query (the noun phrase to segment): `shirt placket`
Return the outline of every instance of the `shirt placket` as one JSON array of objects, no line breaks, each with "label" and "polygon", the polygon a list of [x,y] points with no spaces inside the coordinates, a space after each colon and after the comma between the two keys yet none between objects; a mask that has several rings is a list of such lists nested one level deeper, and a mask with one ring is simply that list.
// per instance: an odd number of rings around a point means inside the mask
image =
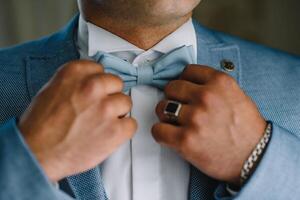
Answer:
[{"label": "shirt placket", "polygon": [[[137,131],[131,142],[132,172],[132,200],[148,200],[159,199],[159,193],[160,195],[159,187],[160,181],[159,177],[160,167],[160,145],[155,142],[151,134],[151,127],[155,121],[156,117],[153,111],[158,100],[157,89],[148,86],[140,85],[131,89],[131,95],[133,102],[133,106],[131,114],[138,122],[139,126]],[[156,54],[152,52],[146,52],[134,58],[133,66],[138,67],[149,64],[156,56]]]}]

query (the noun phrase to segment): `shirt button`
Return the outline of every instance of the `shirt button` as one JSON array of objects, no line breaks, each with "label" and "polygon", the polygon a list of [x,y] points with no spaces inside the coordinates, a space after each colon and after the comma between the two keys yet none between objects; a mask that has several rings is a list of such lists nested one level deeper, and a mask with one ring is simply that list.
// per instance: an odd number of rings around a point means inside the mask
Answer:
[{"label": "shirt button", "polygon": [[233,62],[229,60],[224,59],[224,60],[221,61],[221,67],[226,71],[230,72],[235,70],[235,66]]}]

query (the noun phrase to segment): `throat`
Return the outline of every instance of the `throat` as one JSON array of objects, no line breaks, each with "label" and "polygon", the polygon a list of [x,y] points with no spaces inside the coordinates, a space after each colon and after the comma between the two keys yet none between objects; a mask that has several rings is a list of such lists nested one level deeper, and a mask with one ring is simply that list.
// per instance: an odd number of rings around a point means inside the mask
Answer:
[{"label": "throat", "polygon": [[189,20],[191,16],[191,14],[183,17],[179,19],[173,21],[169,23],[159,25],[157,24],[136,24],[126,20],[116,20],[106,16],[99,16],[95,17],[91,16],[84,16],[87,21],[112,33],[127,41],[143,50],[147,50],[151,48],[177,29]]}]

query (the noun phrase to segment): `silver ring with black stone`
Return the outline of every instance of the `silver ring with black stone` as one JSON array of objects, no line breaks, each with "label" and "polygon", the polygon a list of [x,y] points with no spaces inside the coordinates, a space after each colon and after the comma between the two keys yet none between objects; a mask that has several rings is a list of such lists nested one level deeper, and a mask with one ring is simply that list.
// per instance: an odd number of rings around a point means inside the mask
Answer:
[{"label": "silver ring with black stone", "polygon": [[170,122],[176,124],[178,123],[178,119],[180,111],[182,107],[182,103],[178,102],[179,101],[168,100],[166,105],[164,109],[164,115],[166,115],[166,116]]}]

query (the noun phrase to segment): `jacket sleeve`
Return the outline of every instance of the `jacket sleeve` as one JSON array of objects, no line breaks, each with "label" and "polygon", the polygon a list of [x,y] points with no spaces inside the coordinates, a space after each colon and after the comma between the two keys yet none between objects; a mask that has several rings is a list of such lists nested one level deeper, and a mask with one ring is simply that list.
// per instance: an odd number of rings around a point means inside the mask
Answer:
[{"label": "jacket sleeve", "polygon": [[73,199],[63,192],[55,188],[50,182],[29,149],[21,135],[17,127],[15,118],[3,124],[0,127],[0,199],[4,200],[72,200]]},{"label": "jacket sleeve", "polygon": [[300,191],[298,187],[300,184],[300,139],[294,134],[282,128],[275,124],[273,124],[272,137],[264,155],[253,175],[251,176],[249,180],[239,193],[235,197],[226,196],[225,187],[224,185],[220,185],[215,192],[215,199],[220,200],[265,200],[300,199]]}]

